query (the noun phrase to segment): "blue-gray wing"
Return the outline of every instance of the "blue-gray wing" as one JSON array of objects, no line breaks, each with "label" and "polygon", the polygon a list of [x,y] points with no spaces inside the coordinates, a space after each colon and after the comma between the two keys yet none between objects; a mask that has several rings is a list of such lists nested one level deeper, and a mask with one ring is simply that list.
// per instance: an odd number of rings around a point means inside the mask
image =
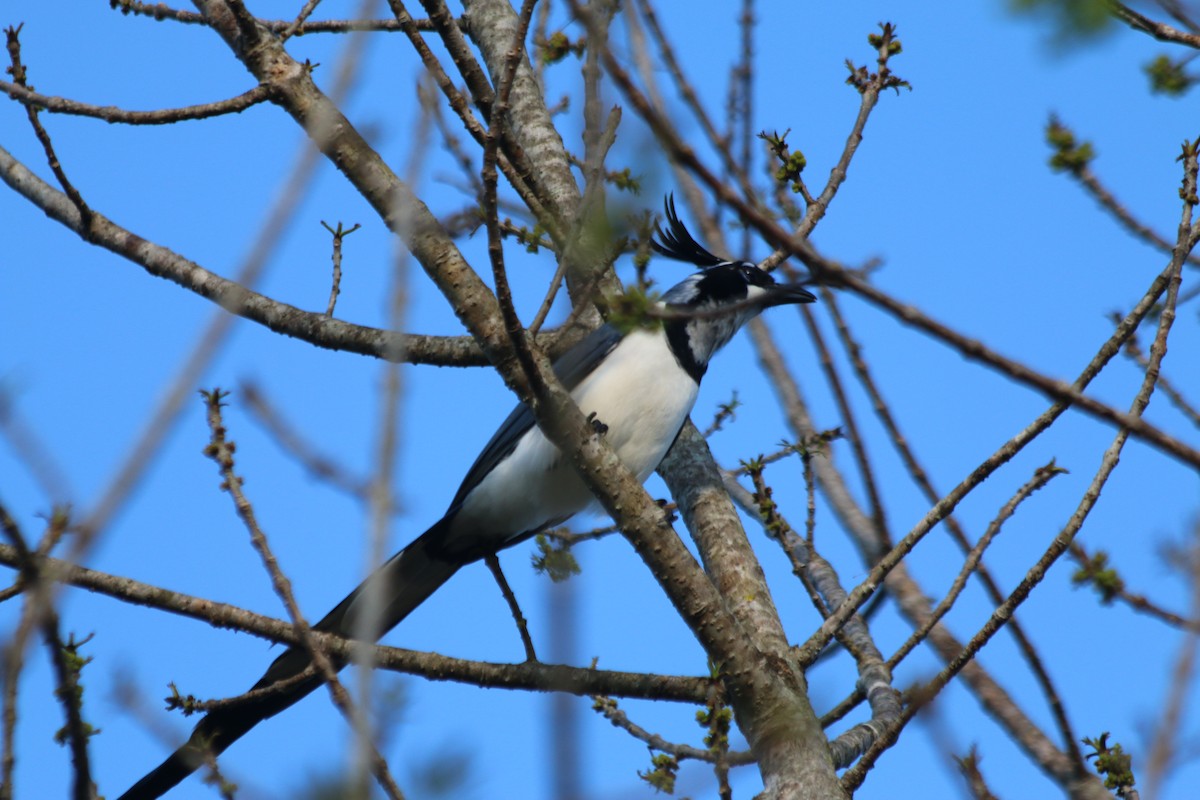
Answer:
[{"label": "blue-gray wing", "polygon": [[[520,403],[500,426],[469,469],[450,506],[452,512],[499,462],[512,453],[521,437],[535,425],[533,414],[524,403]],[[606,324],[595,330],[554,362],[553,369],[558,379],[568,391],[572,390],[595,369],[598,364],[617,346],[623,336],[615,328]]]}]

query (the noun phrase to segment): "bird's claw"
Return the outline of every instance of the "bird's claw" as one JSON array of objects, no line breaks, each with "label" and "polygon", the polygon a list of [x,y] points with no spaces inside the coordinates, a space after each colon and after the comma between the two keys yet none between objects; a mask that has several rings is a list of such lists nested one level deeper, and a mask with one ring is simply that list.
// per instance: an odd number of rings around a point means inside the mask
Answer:
[{"label": "bird's claw", "polygon": [[606,435],[610,427],[597,418],[597,413],[594,411],[589,413],[586,419],[591,425],[593,429],[598,436],[602,436]]}]

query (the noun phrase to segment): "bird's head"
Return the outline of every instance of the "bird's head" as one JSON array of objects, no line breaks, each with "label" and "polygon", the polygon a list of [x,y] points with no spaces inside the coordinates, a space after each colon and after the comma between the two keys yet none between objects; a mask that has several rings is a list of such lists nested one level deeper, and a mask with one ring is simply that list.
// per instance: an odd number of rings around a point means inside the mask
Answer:
[{"label": "bird's head", "polygon": [[662,301],[668,309],[681,314],[667,323],[667,331],[677,349],[685,344],[701,375],[711,357],[747,322],[767,308],[779,305],[814,302],[816,297],[800,285],[779,283],[769,274],[752,263],[722,259],[703,248],[691,235],[676,214],[672,197],[668,196],[664,203],[668,228],[665,233],[659,226],[652,244],[655,251],[669,258],[693,264],[702,268],[674,286],[663,295]]}]

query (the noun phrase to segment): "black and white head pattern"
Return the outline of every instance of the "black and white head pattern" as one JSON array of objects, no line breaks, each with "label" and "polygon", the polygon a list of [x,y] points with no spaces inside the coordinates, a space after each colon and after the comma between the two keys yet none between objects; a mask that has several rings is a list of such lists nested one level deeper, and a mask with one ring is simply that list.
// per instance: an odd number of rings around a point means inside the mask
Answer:
[{"label": "black and white head pattern", "polygon": [[[703,374],[711,357],[730,340],[741,327],[768,306],[779,302],[778,285],[770,275],[750,262],[725,260],[711,253],[695,240],[676,214],[672,196],[664,203],[668,230],[656,226],[656,239],[651,241],[655,251],[669,258],[697,265],[704,269],[687,277],[664,294],[661,301],[670,309],[696,313],[692,318],[668,321],[666,328],[673,350],[683,366],[698,380]],[[783,302],[805,301],[801,296]]]}]

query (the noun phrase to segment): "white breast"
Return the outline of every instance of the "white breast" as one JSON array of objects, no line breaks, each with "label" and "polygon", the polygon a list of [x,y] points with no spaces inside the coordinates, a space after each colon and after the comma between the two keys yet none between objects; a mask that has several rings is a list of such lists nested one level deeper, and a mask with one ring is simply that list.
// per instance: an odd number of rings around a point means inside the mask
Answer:
[{"label": "white breast", "polygon": [[[679,366],[669,348],[663,330],[640,330],[629,333],[601,364],[571,394],[585,415],[595,413],[597,420],[608,426],[605,438],[626,466],[643,482],[657,467],[695,403],[699,387]],[[455,535],[509,538],[580,512],[593,500],[569,461],[536,428],[523,438],[511,456],[502,462],[466,497],[454,523]]]}]

